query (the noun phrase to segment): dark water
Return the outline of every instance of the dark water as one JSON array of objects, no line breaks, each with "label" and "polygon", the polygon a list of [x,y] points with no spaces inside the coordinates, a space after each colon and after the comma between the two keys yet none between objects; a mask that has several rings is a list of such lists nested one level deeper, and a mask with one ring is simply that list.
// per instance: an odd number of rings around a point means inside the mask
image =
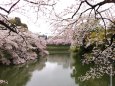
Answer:
[{"label": "dark water", "polygon": [[38,62],[30,63],[25,65],[15,66],[6,67],[4,66],[0,66],[0,79],[7,80],[8,80],[8,85],[4,85],[7,86],[78,86],[75,83],[74,78],[71,77],[72,69],[71,63],[71,59],[69,54],[53,54],[55,55],[50,55],[47,57],[47,61],[46,59],[43,59]]},{"label": "dark water", "polygon": [[3,85],[6,86],[115,86],[115,78],[113,77],[111,78],[110,76],[106,75],[104,75],[100,78],[89,79],[84,81],[82,81],[78,78],[86,74],[86,72],[93,66],[91,65],[82,65],[80,60],[79,58],[75,59],[72,58],[77,56],[73,55],[70,55],[66,53],[67,54],[55,54],[47,56],[47,60],[45,59],[43,59],[39,61],[30,62],[30,63],[23,65],[6,67],[1,65],[0,68],[0,79],[6,80],[8,81],[8,85]]},{"label": "dark water", "polygon": [[[104,65],[98,64],[98,66],[92,63],[88,64],[83,64],[81,60],[81,57],[78,56],[80,55],[72,54],[73,59],[74,59],[73,65],[74,69],[73,67],[72,77],[76,78],[75,79],[75,82],[80,85],[77,86],[115,86],[115,75],[109,75],[115,73],[114,70],[115,72],[115,65],[112,65],[112,69],[109,67]],[[108,69],[109,68],[111,69]],[[108,73],[110,74],[107,74]]]}]

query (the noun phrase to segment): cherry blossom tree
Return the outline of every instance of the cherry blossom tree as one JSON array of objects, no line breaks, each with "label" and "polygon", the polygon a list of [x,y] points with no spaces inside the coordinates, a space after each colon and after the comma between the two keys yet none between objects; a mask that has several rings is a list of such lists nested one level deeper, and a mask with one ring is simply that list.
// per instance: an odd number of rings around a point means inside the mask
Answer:
[{"label": "cherry blossom tree", "polygon": [[[24,63],[29,60],[33,60],[39,58],[40,56],[44,56],[44,55],[48,54],[47,51],[43,50],[46,48],[45,44],[45,40],[44,43],[42,39],[41,41],[38,37],[38,34],[33,34],[33,33],[28,31],[26,32],[16,34],[16,33],[11,32],[9,36],[8,34],[8,30],[4,30],[6,31],[0,31],[1,36],[0,37],[1,42],[0,45],[0,62],[4,63],[2,64],[8,64],[6,65],[13,64],[20,64]],[[23,37],[23,38],[21,37],[22,35]]]},{"label": "cherry blossom tree", "polygon": [[[106,21],[111,21],[109,22],[115,23],[110,19],[114,18],[114,15],[112,14],[114,11],[114,5],[115,1],[113,0],[104,0],[100,1],[92,0],[77,0],[73,1],[73,4],[71,4],[66,8],[61,10],[63,11],[59,12],[56,9],[56,4],[61,1],[53,0],[32,0],[34,1],[28,0],[18,0],[14,1],[10,0],[12,1],[4,1],[4,4],[1,4],[0,8],[1,10],[1,14],[2,18],[3,18],[8,22],[6,18],[8,14],[13,13],[11,12],[16,11],[20,13],[24,13],[25,14],[30,9],[32,10],[31,13],[35,13],[33,14],[36,15],[36,18],[40,17],[39,14],[42,15],[46,16],[48,15],[54,23],[53,24],[55,27],[55,29],[69,28],[73,28],[75,29],[80,23],[84,18],[86,16],[88,16],[87,19],[90,19],[92,16],[93,15],[95,19],[101,19],[103,23],[105,30],[105,38],[106,36],[106,32],[107,26]],[[1,21],[1,24],[9,29],[10,31],[17,32],[16,30],[10,27],[7,26],[10,26],[5,23],[6,22]],[[111,5],[106,7],[105,6],[105,5]],[[29,14],[26,16],[30,16]],[[7,9],[8,8],[10,9]]]},{"label": "cherry blossom tree", "polygon": [[[7,15],[13,12],[14,11],[22,12],[23,13],[28,12],[28,9],[32,9],[32,11],[29,11],[35,13],[38,20],[39,14],[44,14],[45,16],[49,16],[49,17],[52,21],[49,22],[55,27],[55,31],[57,31],[61,34],[63,34],[67,36],[70,37],[72,35],[75,39],[77,43],[78,41],[80,45],[82,40],[86,37],[85,36],[87,33],[87,28],[91,30],[92,30],[92,28],[96,26],[91,20],[95,21],[96,20],[100,20],[101,24],[102,22],[103,27],[105,30],[105,40],[107,37],[107,28],[108,24],[106,23],[110,22],[114,24],[113,20],[114,16],[113,11],[114,13],[114,6],[115,0],[104,0],[100,1],[94,0],[76,0],[66,8],[64,10],[63,8],[61,12],[56,11],[56,4],[60,1],[48,0],[18,0],[14,1],[10,0],[12,1],[6,1],[5,4],[3,4],[0,6],[1,12],[0,16],[1,14],[0,24],[7,28],[8,29],[13,32],[18,33],[18,32],[15,25],[15,27],[11,27],[12,24],[8,22]],[[70,29],[75,30],[76,30],[76,33],[68,34],[66,35],[66,31],[67,32],[65,29],[69,30]],[[112,35],[111,40],[115,39],[114,38],[114,33],[113,36]],[[112,43],[108,45],[110,46],[114,43],[111,41]],[[73,36],[73,34],[77,34],[77,36]],[[85,25],[86,21],[88,23]],[[107,5],[106,7],[104,6]],[[93,27],[91,26],[94,25]],[[78,29],[81,28],[83,29]],[[82,39],[80,40],[78,39]],[[60,41],[59,39],[58,41]],[[108,6],[109,5],[111,6]],[[82,31],[79,31],[80,30]],[[61,33],[62,32],[64,33]]]},{"label": "cherry blossom tree", "polygon": [[[0,51],[0,61],[5,64],[11,64],[9,63],[17,64],[24,63],[25,61],[37,58],[37,53],[38,53],[43,56],[44,50],[44,45],[42,40],[38,39],[38,37],[30,32],[21,33],[17,30],[17,26],[10,23],[8,19],[8,15],[15,11],[19,13],[28,14],[27,16],[28,16],[32,15],[28,12],[34,13],[34,19],[36,14],[36,16],[37,21],[41,15],[47,16],[52,20],[47,20],[53,25],[55,29],[54,30],[63,36],[61,39],[51,40],[52,43],[53,41],[57,44],[62,43],[69,43],[72,39],[72,44],[76,43],[81,45],[82,44],[83,46],[83,40],[90,30],[95,29],[96,23],[92,23],[96,20],[101,20],[101,22],[103,26],[105,34],[105,39],[107,39],[107,34],[108,22],[111,22],[114,26],[115,24],[114,20],[115,14],[114,16],[115,8],[115,0],[74,0],[74,2],[60,12],[56,11],[56,3],[58,3],[58,0],[4,0],[2,4],[0,4],[0,30],[1,28],[0,35]],[[115,42],[113,41],[115,37],[115,33],[112,33],[114,34],[110,37],[110,41],[108,45],[105,41],[105,45],[107,47],[103,50],[97,49],[97,47],[94,47],[92,51],[94,52],[92,53],[94,57],[91,59],[95,62],[101,63],[99,61],[100,57],[101,59],[102,65],[107,59],[107,62],[112,62],[108,60],[109,58],[114,60],[115,48],[114,49]],[[85,55],[84,53],[84,57],[87,57],[86,53]],[[71,32],[69,34],[69,32],[71,28]],[[85,60],[87,64],[87,59]],[[5,31],[2,30],[7,30]],[[64,38],[66,37],[67,39]],[[5,58],[2,57],[7,57]]]},{"label": "cherry blossom tree", "polygon": [[[42,16],[42,13],[44,16],[46,12],[47,13],[49,9],[47,8],[50,7],[52,8],[54,4],[55,5],[56,2],[52,0],[51,1],[49,0],[32,0],[34,1],[28,0],[14,0],[16,1],[8,0],[10,1],[4,0],[6,1],[2,0],[2,2],[1,0],[2,4],[0,4],[0,25],[3,26],[10,31],[17,33],[19,32],[16,30],[17,26],[11,23],[8,19],[8,15],[15,11],[16,12],[17,12],[23,15],[26,14],[27,17],[28,15],[28,17],[32,15],[34,15],[34,17],[36,17],[37,20],[39,16],[39,12]],[[29,16],[28,10],[29,11],[31,12]],[[32,13],[34,14],[31,14]],[[14,27],[11,27],[12,26]]]},{"label": "cherry blossom tree", "polygon": [[72,29],[68,28],[66,29],[63,30],[63,29],[59,31],[58,32],[55,36],[49,37],[47,40],[47,44],[50,45],[71,45],[71,44],[73,40],[72,37],[73,39],[73,35],[72,35],[74,32]]}]

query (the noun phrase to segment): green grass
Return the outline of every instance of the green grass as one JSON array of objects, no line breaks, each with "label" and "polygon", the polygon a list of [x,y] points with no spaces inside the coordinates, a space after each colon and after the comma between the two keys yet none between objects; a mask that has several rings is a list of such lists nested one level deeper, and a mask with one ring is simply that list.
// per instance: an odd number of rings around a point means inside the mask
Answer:
[{"label": "green grass", "polygon": [[66,45],[48,45],[47,48],[47,50],[69,50],[70,46]]},{"label": "green grass", "polygon": [[68,54],[70,52],[68,51],[61,51],[57,50],[59,51],[49,51],[49,54]]},{"label": "green grass", "polygon": [[66,45],[49,45],[48,44],[47,49],[49,52],[49,54],[60,54],[69,53],[70,46]]}]

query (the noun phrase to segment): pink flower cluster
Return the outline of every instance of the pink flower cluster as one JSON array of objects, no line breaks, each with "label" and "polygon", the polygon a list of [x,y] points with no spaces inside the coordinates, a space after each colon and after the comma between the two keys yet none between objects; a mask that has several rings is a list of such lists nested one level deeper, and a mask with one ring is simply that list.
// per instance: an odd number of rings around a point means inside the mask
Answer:
[{"label": "pink flower cluster", "polygon": [[19,64],[24,63],[29,60],[33,60],[37,58],[38,58],[39,55],[43,55],[42,56],[47,54],[47,51],[45,51],[46,46],[46,42],[43,40],[38,38],[38,34],[33,34],[33,33],[28,31],[24,32],[21,32],[17,34],[15,33],[10,32],[9,34],[9,31],[6,30],[2,31],[4,30],[0,31],[0,35],[1,33],[0,38],[0,63],[7,64],[7,65],[12,64]]}]

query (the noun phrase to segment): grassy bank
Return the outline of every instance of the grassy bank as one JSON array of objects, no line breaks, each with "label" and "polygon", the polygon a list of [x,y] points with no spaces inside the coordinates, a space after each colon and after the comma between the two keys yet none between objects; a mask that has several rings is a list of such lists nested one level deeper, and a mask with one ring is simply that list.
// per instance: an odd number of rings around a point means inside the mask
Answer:
[{"label": "grassy bank", "polygon": [[69,53],[70,46],[68,45],[47,45],[47,49],[49,52],[49,54],[53,54],[58,53],[58,54]]}]

